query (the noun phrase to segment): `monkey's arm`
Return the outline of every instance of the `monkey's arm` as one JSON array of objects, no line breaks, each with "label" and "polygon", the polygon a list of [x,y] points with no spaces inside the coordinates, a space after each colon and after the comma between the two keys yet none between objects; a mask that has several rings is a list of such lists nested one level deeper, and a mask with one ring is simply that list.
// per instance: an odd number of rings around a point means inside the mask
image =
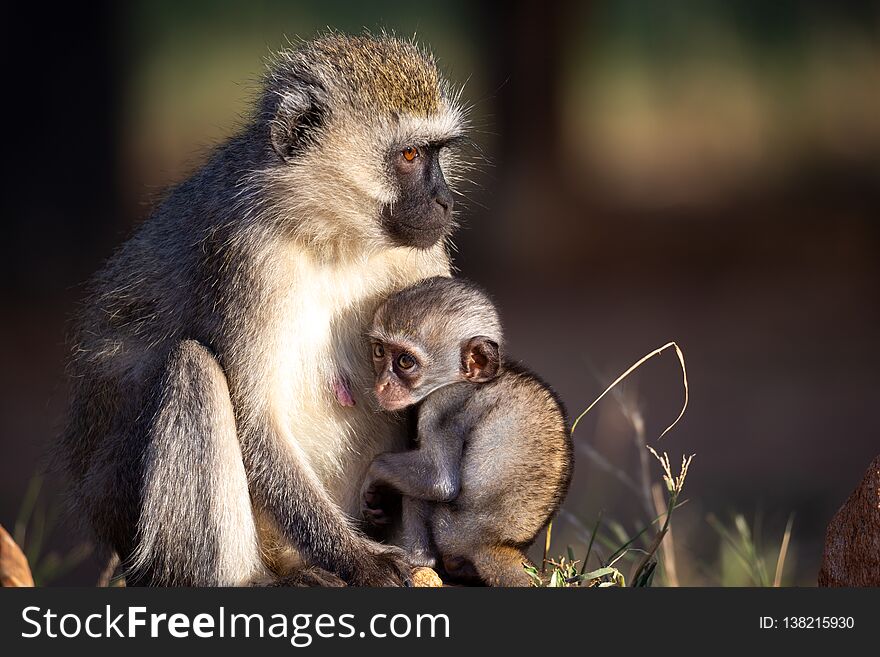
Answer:
[{"label": "monkey's arm", "polygon": [[403,535],[401,545],[406,551],[413,566],[435,567],[436,559],[432,549],[428,522],[433,509],[433,503],[411,497],[404,497],[402,501],[402,521]]},{"label": "monkey's arm", "polygon": [[249,432],[243,453],[253,504],[267,510],[273,517],[281,530],[308,561],[338,575],[351,584],[371,586],[398,586],[409,578],[410,570],[400,551],[369,540],[354,529],[349,518],[329,496],[305,459],[270,421],[265,426]]},{"label": "monkey's arm", "polygon": [[367,479],[368,485],[387,485],[410,497],[432,502],[446,502],[456,499],[460,489],[460,463],[463,444],[461,437],[449,432],[437,432],[427,436],[420,432],[420,449],[403,452],[391,452],[379,455],[371,464]]},{"label": "monkey's arm", "polygon": [[[261,558],[252,506],[267,510],[310,565],[321,567],[354,584],[383,585],[402,584],[410,573],[401,553],[371,542],[353,530],[344,514],[321,487],[308,464],[273,427],[270,413],[262,407],[236,421],[228,379],[211,352],[201,344],[188,339],[172,348],[160,379],[155,384],[156,407],[146,431],[146,455],[143,468],[130,475],[143,490],[136,546],[116,546],[126,559],[127,576],[131,584],[239,585],[261,581],[269,577]],[[287,581],[307,581],[296,573],[285,573]],[[322,583],[339,582],[337,578],[322,577]]]}]

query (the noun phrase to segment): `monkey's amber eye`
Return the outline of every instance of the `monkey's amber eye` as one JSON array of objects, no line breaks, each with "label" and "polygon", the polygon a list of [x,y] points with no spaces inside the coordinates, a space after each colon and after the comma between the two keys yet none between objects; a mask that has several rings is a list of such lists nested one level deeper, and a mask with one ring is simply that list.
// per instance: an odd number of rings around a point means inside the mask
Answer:
[{"label": "monkey's amber eye", "polygon": [[408,147],[402,151],[402,155],[407,162],[413,162],[419,155],[419,151],[417,147]]},{"label": "monkey's amber eye", "polygon": [[413,368],[416,364],[415,360],[410,354],[404,353],[398,357],[397,361],[397,365],[403,370],[409,370]]},{"label": "monkey's amber eye", "polygon": [[379,359],[384,358],[385,353],[384,348],[381,343],[375,343],[373,346],[373,357]]}]

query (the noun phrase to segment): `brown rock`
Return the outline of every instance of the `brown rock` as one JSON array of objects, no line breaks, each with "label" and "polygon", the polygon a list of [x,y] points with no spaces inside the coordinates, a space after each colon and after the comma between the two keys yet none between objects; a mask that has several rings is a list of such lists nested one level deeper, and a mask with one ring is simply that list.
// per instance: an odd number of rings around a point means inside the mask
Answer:
[{"label": "brown rock", "polygon": [[412,576],[413,586],[416,587],[443,587],[443,582],[437,573],[430,568],[422,567],[418,567],[413,570]]},{"label": "brown rock", "polygon": [[7,531],[0,524],[0,587],[34,587],[34,582],[26,557]]},{"label": "brown rock", "polygon": [[870,465],[861,484],[838,511],[827,528],[823,559],[818,579],[819,586],[880,587],[880,455]]}]

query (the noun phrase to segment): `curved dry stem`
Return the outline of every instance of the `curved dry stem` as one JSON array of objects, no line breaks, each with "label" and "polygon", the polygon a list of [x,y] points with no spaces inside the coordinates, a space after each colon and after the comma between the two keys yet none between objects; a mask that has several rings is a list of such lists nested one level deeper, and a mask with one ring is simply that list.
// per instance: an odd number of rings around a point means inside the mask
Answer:
[{"label": "curved dry stem", "polygon": [[689,392],[686,365],[682,351],[675,341],[671,341],[663,346],[645,355],[614,380],[573,422],[571,430],[573,434],[581,420],[592,410],[595,405],[619,383],[648,360],[661,354],[669,348],[674,348],[682,370],[684,394],[683,404],[677,417],[660,435],[658,439],[662,437],[676,426],[683,416],[687,408],[689,399]]}]

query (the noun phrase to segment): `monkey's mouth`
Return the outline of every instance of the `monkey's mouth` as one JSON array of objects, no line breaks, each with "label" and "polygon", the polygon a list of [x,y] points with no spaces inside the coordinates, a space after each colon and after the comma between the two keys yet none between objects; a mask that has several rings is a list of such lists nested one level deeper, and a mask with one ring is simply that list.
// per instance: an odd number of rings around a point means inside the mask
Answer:
[{"label": "monkey's mouth", "polygon": [[404,246],[419,249],[427,249],[433,246],[450,232],[452,225],[445,223],[413,225],[408,223],[398,222],[392,229],[387,232],[393,243],[397,246]]},{"label": "monkey's mouth", "polygon": [[423,249],[429,248],[454,229],[454,223],[448,213],[421,212],[419,207],[415,212],[403,207],[392,215],[387,205],[382,213],[382,224],[386,233],[396,246],[405,246]]},{"label": "monkey's mouth", "polygon": [[383,410],[392,412],[402,410],[412,404],[412,400],[408,397],[399,398],[401,397],[390,398],[386,396],[377,396],[377,400],[379,405]]},{"label": "monkey's mouth", "polygon": [[424,232],[442,231],[447,229],[450,224],[444,220],[440,220],[433,223],[414,224],[402,221],[397,221],[398,225],[410,230]]},{"label": "monkey's mouth", "polygon": [[400,221],[396,222],[396,230],[392,231],[392,234],[397,237],[408,237],[411,242],[415,235],[415,240],[421,243],[427,239],[431,244],[435,243],[438,239],[448,233],[452,227],[451,222],[442,220],[431,223],[427,223],[413,224],[408,222]]}]

